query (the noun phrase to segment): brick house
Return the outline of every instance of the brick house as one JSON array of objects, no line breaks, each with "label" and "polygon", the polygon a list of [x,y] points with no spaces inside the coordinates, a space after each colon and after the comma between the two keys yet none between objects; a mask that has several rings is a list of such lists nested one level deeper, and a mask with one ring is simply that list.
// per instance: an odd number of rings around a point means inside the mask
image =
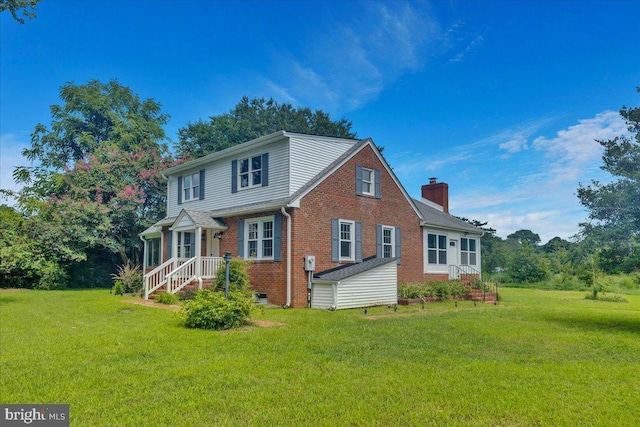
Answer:
[{"label": "brick house", "polygon": [[422,188],[422,200],[411,199],[371,139],[355,140],[306,135],[280,131],[168,169],[162,173],[168,179],[167,216],[141,234],[145,244],[145,298],[158,289],[174,292],[191,283],[205,284],[222,264],[222,254],[253,260],[250,272],[252,286],[256,292],[264,293],[269,303],[293,307],[343,308],[396,302],[398,281],[411,282],[456,278],[461,268],[480,273],[480,230],[448,214],[448,186],[433,179]]}]

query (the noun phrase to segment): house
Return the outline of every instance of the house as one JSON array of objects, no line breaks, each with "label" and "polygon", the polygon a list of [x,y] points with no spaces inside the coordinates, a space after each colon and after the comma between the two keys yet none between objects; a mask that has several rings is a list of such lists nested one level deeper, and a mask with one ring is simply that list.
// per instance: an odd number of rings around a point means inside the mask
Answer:
[{"label": "house", "polygon": [[307,135],[281,131],[166,169],[162,175],[168,180],[167,199],[167,216],[140,234],[145,243],[145,298],[157,290],[176,292],[192,282],[203,286],[223,264],[222,257],[225,253],[253,261],[250,271],[253,290],[265,294],[269,303],[289,307],[316,307],[339,308],[396,303],[398,281],[417,282],[432,279],[445,280],[458,277],[461,271],[480,273],[480,229],[448,214],[448,186],[433,179],[422,188],[422,201],[410,197],[371,139],[356,140]]}]

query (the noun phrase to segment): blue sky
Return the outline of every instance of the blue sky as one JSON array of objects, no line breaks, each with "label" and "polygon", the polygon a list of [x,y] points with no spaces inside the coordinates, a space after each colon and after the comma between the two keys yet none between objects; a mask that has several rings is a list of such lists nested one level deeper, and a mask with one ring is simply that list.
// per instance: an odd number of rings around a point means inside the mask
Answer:
[{"label": "blue sky", "polygon": [[570,238],[587,215],[574,195],[580,182],[611,179],[600,170],[602,150],[594,140],[611,138],[626,131],[617,113],[622,105],[636,106],[640,104],[635,88],[640,85],[640,1],[549,1],[323,2],[119,1],[42,0],[37,9],[38,17],[19,26],[6,12],[0,15],[0,188],[17,188],[11,179],[12,168],[26,163],[20,155],[37,123],[50,124],[50,105],[59,103],[58,88],[67,82],[84,83],[91,79],[117,79],[144,98],[155,98],[172,118],[166,129],[171,142],[187,122],[230,111],[242,96],[265,97],[330,112],[334,119],[346,117],[360,137],[370,137],[385,148],[385,156],[411,196],[420,197],[420,186],[433,176],[449,184],[451,213],[488,222],[503,237],[523,227],[539,234],[544,242],[555,236]]}]

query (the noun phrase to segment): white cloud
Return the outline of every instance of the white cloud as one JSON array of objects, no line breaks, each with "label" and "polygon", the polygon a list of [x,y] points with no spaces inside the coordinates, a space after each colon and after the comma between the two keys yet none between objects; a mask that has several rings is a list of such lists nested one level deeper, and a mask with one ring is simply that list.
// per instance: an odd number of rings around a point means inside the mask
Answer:
[{"label": "white cloud", "polygon": [[358,22],[334,21],[312,26],[306,52],[296,55],[291,52],[274,51],[274,64],[266,85],[287,99],[340,113],[356,109],[365,103],[376,98],[385,87],[402,75],[422,67],[428,57],[426,53],[439,37],[439,24],[424,4],[404,3],[381,4],[377,3],[355,3],[363,8]]},{"label": "white cloud", "polygon": [[528,149],[528,142],[526,137],[518,132],[513,138],[506,142],[499,144],[499,148],[508,152],[506,153],[513,154]]},{"label": "white cloud", "polygon": [[533,141],[533,146],[544,153],[545,157],[550,160],[549,167],[549,179],[558,182],[574,182],[585,177],[583,172],[600,164],[603,150],[597,140],[604,140],[611,139],[627,132],[626,125],[617,112],[607,111],[596,114],[595,118],[579,120],[579,123],[557,132],[554,138],[538,137]]}]

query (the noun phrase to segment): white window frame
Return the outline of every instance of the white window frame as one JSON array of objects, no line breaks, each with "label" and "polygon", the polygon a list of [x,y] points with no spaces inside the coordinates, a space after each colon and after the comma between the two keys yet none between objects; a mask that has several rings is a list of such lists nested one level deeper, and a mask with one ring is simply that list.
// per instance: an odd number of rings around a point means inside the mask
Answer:
[{"label": "white window frame", "polygon": [[162,263],[161,258],[161,249],[162,241],[161,237],[147,239],[146,267],[154,267],[158,266]]},{"label": "white window frame", "polygon": [[[177,254],[178,258],[191,258],[195,256],[195,233],[191,232],[178,232],[177,235],[178,242],[177,243]],[[189,243],[187,244],[185,243],[186,239],[184,238],[188,235],[189,237]]]},{"label": "white window frame", "polygon": [[[198,200],[200,197],[200,185],[201,187],[200,178],[200,172],[189,175],[183,176],[183,188],[182,201]],[[197,181],[197,185],[193,184]]]},{"label": "white window frame", "polygon": [[[257,155],[248,157],[238,160],[238,188],[239,190],[262,186],[263,178],[263,157],[262,153]],[[260,168],[254,168],[253,162],[256,158],[260,163]],[[246,170],[243,170],[243,162],[247,162]],[[255,182],[254,177],[259,177],[258,182]],[[243,177],[246,177],[246,184],[243,180]]]},{"label": "white window frame", "polygon": [[[355,221],[339,219],[338,222],[338,244],[339,260],[340,262],[347,261],[355,262]],[[350,256],[343,256],[343,243],[349,243],[350,252]],[[343,225],[349,226],[349,239],[343,238],[343,231],[342,229]]]},{"label": "white window frame", "polygon": [[[396,256],[395,251],[396,244],[395,235],[395,227],[381,225],[382,232],[381,241],[382,247],[382,258],[392,258]],[[386,239],[385,232],[389,232],[388,234],[389,240],[387,243]]]},{"label": "white window frame", "polygon": [[[428,264],[433,265],[447,265],[447,243],[448,237],[446,234],[428,233],[427,236],[427,260]],[[430,246],[430,236],[435,236],[435,247]],[[430,253],[435,253],[435,262],[431,261]],[[441,243],[442,243],[441,238],[444,238],[444,243],[442,246]]]},{"label": "white window frame", "polygon": [[[369,196],[375,196],[375,173],[373,169],[366,168],[362,167],[361,179],[362,181],[362,194]],[[366,177],[368,174],[368,180]]]},{"label": "white window frame", "polygon": [[460,249],[461,257],[461,265],[466,265],[477,266],[477,239],[473,238],[461,238],[461,251]]},{"label": "white window frame", "polygon": [[[246,259],[259,260],[274,260],[275,230],[275,216],[255,218],[245,220],[244,251]],[[255,241],[255,256],[250,248]],[[270,253],[264,254],[270,250]]]}]

